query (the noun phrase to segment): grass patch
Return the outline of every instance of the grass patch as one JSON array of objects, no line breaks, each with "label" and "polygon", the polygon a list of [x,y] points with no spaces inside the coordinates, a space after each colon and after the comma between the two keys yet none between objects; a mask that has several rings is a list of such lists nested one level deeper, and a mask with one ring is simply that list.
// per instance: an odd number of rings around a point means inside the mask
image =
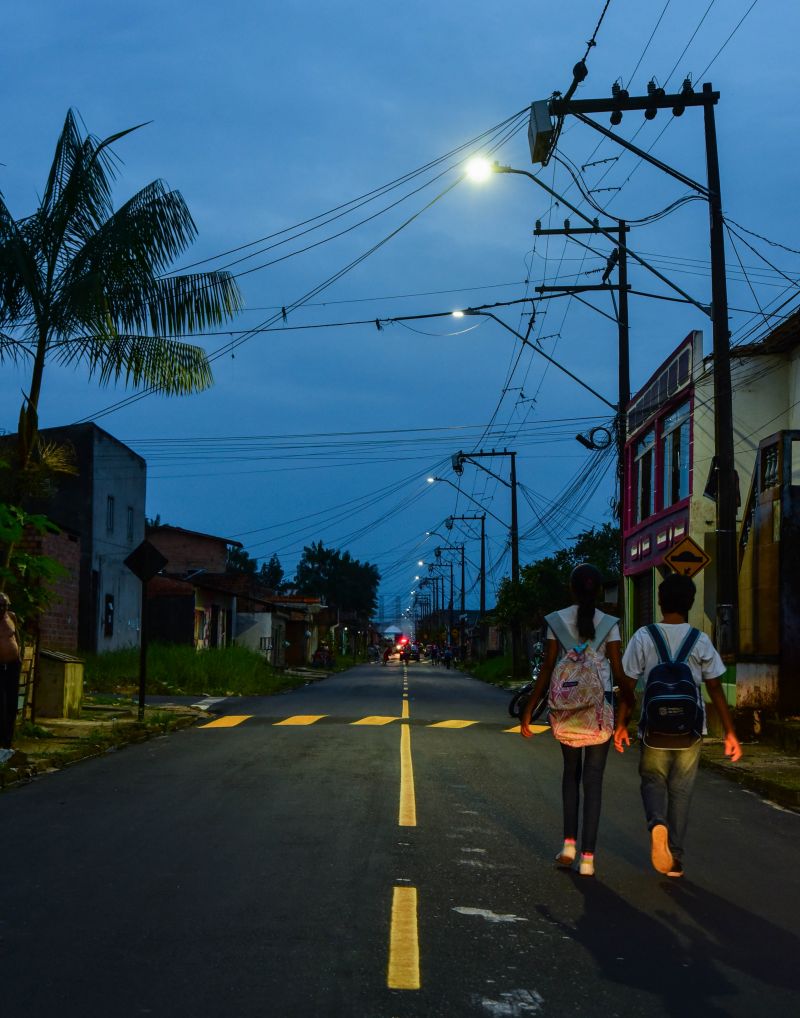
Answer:
[{"label": "grass patch", "polygon": [[33,723],[27,719],[16,726],[16,733],[18,737],[36,739],[50,739],[54,738],[53,732],[41,725]]},{"label": "grass patch", "polygon": [[[229,647],[197,652],[193,647],[165,644],[153,644],[148,648],[147,667],[147,693],[157,695],[269,695],[303,684],[306,680],[277,671],[261,655],[242,647]],[[98,655],[87,655],[85,659],[85,687],[95,693],[128,693],[138,688],[139,648],[127,648]]]},{"label": "grass patch", "polygon": [[469,674],[487,683],[505,688],[510,688],[522,685],[523,680],[513,680],[512,675],[512,659],[510,655],[488,658],[481,662],[470,661],[464,668]]}]

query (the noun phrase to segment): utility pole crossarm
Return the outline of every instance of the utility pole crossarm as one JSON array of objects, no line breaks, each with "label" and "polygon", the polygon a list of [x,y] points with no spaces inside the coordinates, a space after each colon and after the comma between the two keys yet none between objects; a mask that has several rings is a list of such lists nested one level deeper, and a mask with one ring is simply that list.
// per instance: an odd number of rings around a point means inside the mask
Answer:
[{"label": "utility pole crossarm", "polygon": [[[568,208],[581,219],[593,227],[595,223],[564,197],[531,172],[511,167],[495,164],[496,172],[525,176],[532,180],[539,187]],[[628,255],[667,285],[704,313],[708,315],[708,309],[681,288],[630,248],[627,248]],[[617,244],[617,237],[611,232],[600,226],[598,232],[613,243]]]},{"label": "utility pole crossarm", "polygon": [[576,115],[593,113],[612,112],[616,110],[631,111],[653,109],[673,109],[677,107],[703,106],[714,105],[719,101],[720,92],[703,92],[698,93],[687,92],[658,96],[657,95],[635,96],[622,99],[607,98],[578,100],[562,98],[550,99],[550,114],[556,116]]}]

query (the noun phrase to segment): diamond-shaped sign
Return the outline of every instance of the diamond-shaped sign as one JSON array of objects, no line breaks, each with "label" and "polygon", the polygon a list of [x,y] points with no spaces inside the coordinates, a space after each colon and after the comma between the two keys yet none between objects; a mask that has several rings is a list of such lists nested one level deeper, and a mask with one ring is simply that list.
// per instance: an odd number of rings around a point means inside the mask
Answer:
[{"label": "diamond-shaped sign", "polygon": [[144,540],[123,562],[142,582],[147,582],[166,566],[168,560],[150,541]]},{"label": "diamond-shaped sign", "polygon": [[664,562],[677,573],[692,577],[701,571],[711,560],[710,556],[690,537],[685,537],[665,555]]}]

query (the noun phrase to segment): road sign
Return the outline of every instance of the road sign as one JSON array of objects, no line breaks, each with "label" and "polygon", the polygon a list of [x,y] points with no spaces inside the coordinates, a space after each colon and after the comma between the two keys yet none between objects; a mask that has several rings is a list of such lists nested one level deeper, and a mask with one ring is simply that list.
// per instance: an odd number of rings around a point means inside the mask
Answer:
[{"label": "road sign", "polygon": [[155,576],[166,565],[168,561],[154,545],[144,539],[123,562],[141,581],[146,582]]},{"label": "road sign", "polygon": [[711,560],[710,556],[690,537],[685,537],[665,555],[664,562],[677,573],[692,577],[701,571]]}]

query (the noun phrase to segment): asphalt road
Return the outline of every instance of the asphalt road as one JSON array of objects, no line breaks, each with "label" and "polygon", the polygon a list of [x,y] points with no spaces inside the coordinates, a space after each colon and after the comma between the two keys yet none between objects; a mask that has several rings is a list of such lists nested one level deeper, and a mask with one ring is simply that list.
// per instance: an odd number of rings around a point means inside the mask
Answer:
[{"label": "asphalt road", "polygon": [[[439,666],[365,666],[276,698],[232,699],[215,704],[210,727],[197,727],[77,765],[0,795],[0,1017],[8,1018],[132,1018],[143,1015],[201,1018],[258,1018],[455,1016],[755,1016],[793,1013],[799,987],[797,816],[771,806],[720,777],[701,771],[696,791],[684,881],[670,881],[651,870],[639,798],[635,751],[609,759],[595,879],[556,870],[551,862],[560,841],[560,753],[548,731],[527,742],[507,730],[506,694]],[[465,727],[430,727],[452,721],[477,722]]]}]

